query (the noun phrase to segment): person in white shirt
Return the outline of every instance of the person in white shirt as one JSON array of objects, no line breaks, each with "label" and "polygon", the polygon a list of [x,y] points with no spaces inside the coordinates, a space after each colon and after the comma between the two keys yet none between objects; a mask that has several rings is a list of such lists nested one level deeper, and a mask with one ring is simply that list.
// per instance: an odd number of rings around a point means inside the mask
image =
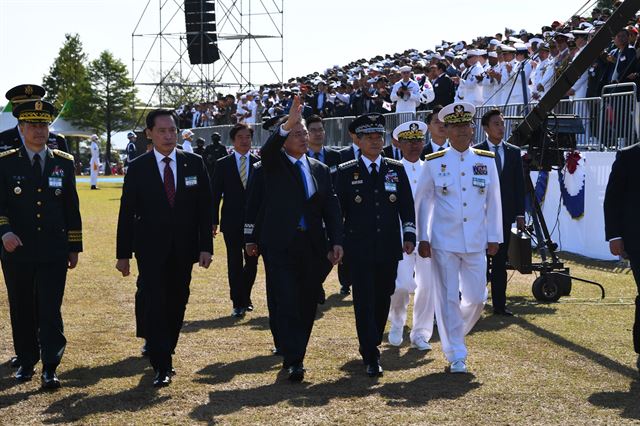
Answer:
[{"label": "person in white shirt", "polygon": [[415,80],[411,79],[411,74],[412,68],[409,66],[404,66],[399,69],[402,79],[394,84],[390,96],[391,101],[396,103],[396,108],[395,112],[411,112],[415,113],[417,107],[421,102],[420,96],[421,94],[419,85]]},{"label": "person in white shirt", "polygon": [[438,114],[441,121],[445,122],[450,147],[427,156],[416,192],[416,202],[418,209],[417,225],[420,257],[432,257],[433,283],[435,291],[435,311],[443,352],[450,364],[448,370],[452,373],[467,373],[467,350],[464,337],[472,328],[480,317],[487,297],[486,255],[495,256],[503,239],[500,185],[494,153],[468,147],[473,137],[473,119],[476,107],[466,102],[457,102],[443,108]]},{"label": "person in white shirt", "polygon": [[553,59],[550,55],[550,47],[548,43],[541,43],[537,54],[540,61],[537,66],[531,77],[533,90],[531,96],[533,101],[539,100],[547,93],[553,82],[554,70],[554,64]]},{"label": "person in white shirt", "polygon": [[182,133],[183,142],[182,143],[182,149],[186,152],[188,152],[193,153],[192,140],[194,133],[189,129],[185,129]]},{"label": "person in white shirt", "polygon": [[[432,289],[430,259],[422,258],[415,251],[410,254],[403,253],[403,258],[398,264],[395,291],[391,298],[389,317],[391,325],[388,337],[389,343],[394,346],[401,346],[403,339],[403,331],[407,316],[407,310],[410,300],[410,294],[415,292],[414,303],[412,329],[410,334],[411,346],[420,350],[430,350],[431,346],[429,342],[433,332],[434,307]],[[399,125],[393,132],[393,139],[399,141],[399,145],[403,155],[401,160],[408,177],[414,199],[417,186],[422,170],[423,162],[420,158],[424,145],[428,125],[419,121],[411,121]]]},{"label": "person in white shirt", "polygon": [[452,79],[459,84],[456,96],[456,100],[468,102],[476,106],[482,105],[484,101],[483,90],[484,70],[478,59],[485,51],[477,49],[471,49],[467,51],[467,60],[468,66],[464,71],[460,77],[453,77]]},{"label": "person in white shirt", "polygon": [[99,140],[98,136],[94,134],[91,137],[91,141],[90,150],[91,154],[90,161],[90,181],[91,189],[96,190],[98,189],[97,185],[99,172],[100,162],[99,154],[100,154],[98,142]]}]

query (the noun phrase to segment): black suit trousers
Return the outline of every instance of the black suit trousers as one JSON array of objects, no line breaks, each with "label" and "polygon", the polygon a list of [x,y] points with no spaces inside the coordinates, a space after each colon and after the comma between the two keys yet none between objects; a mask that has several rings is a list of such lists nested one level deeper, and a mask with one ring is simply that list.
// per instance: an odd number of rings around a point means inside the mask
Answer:
[{"label": "black suit trousers", "polygon": [[66,346],[66,339],[63,333],[63,322],[61,314],[61,306],[64,293],[67,270],[67,261],[45,262],[17,262],[3,261],[2,266],[8,293],[12,331],[15,352],[21,364],[26,367],[34,365],[42,358],[43,365],[55,367],[60,363]]},{"label": "black suit trousers", "polygon": [[149,261],[138,259],[138,264],[145,283],[142,287],[144,337],[147,341],[147,348],[152,366],[156,369],[168,369],[172,367],[171,355],[175,349],[183,322],[186,308],[190,292],[189,288],[193,264],[189,261],[180,258],[174,249],[165,262]]},{"label": "black suit trousers", "polygon": [[378,361],[380,354],[378,347],[382,342],[384,330],[389,313],[390,305],[390,298],[393,293],[397,271],[398,262],[377,262],[373,259],[364,260],[350,258],[349,263],[353,295],[353,301],[359,345],[359,350],[365,364],[369,364]]},{"label": "black suit trousers", "polygon": [[223,232],[227,255],[228,278],[230,289],[230,297],[233,303],[233,308],[245,308],[251,304],[251,292],[255,281],[257,270],[257,256],[247,256],[245,248],[244,237],[241,230],[238,232]]},{"label": "black suit trousers", "polygon": [[275,348],[280,348],[277,326],[277,306],[274,285],[267,259],[268,257],[264,249],[263,249],[261,254],[263,259],[265,274],[265,284],[267,305],[269,320],[269,326],[272,336]]},{"label": "black suit trousers", "polygon": [[633,327],[633,337],[634,349],[636,353],[640,354],[640,253],[629,253],[631,267],[638,290],[638,295],[635,300],[635,319]]},{"label": "black suit trousers", "polygon": [[135,304],[134,311],[135,309],[136,331],[136,337],[144,338],[144,298],[143,300],[144,295],[142,290],[143,286],[143,280],[141,275],[139,273],[136,283]]},{"label": "black suit trousers", "polygon": [[494,256],[490,257],[487,263],[488,273],[488,279],[491,283],[491,293],[493,308],[495,310],[505,309],[506,305],[506,298],[507,276],[506,263],[508,259],[508,251],[511,232],[511,225],[504,225],[503,228],[504,243],[500,243],[498,252]]},{"label": "black suit trousers", "polygon": [[267,247],[267,261],[269,273],[275,296],[276,310],[276,324],[279,347],[284,357],[284,368],[303,362],[316,314],[318,297],[320,287],[318,275],[321,262],[317,255],[313,253],[311,240],[306,232],[297,231],[289,247],[285,249],[275,250],[271,247]]}]

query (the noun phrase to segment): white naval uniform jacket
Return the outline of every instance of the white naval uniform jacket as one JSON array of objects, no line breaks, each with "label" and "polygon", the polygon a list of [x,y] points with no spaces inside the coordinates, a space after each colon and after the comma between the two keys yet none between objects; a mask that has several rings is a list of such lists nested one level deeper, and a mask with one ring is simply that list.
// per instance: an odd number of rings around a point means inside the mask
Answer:
[{"label": "white naval uniform jacket", "polygon": [[92,165],[94,164],[99,165],[100,161],[99,160],[99,149],[98,144],[94,141],[92,141],[90,147],[90,151],[91,155],[90,160],[90,164]]},{"label": "white naval uniform jacket", "polygon": [[416,201],[418,207],[417,224],[419,241],[430,241],[432,248],[459,253],[472,253],[486,250],[488,242],[503,243],[501,198],[499,178],[493,153],[471,148],[461,153],[451,147],[427,156],[417,188]]},{"label": "white naval uniform jacket", "polygon": [[[420,88],[418,84],[415,80],[409,80],[409,83],[405,83],[401,80],[394,84],[390,96],[391,101],[396,103],[396,108],[395,112],[415,112],[417,107],[420,103]],[[403,85],[407,87],[410,93],[402,98],[398,96],[397,92]]]},{"label": "white naval uniform jacket", "polygon": [[415,202],[416,198],[416,193],[419,180],[421,176],[423,167],[424,161],[418,159],[418,161],[414,163],[409,162],[405,157],[400,161],[402,162],[409,181],[412,193],[414,199],[414,203],[416,211],[416,218],[418,213],[418,206]]},{"label": "white naval uniform jacket", "polygon": [[483,74],[484,70],[482,66],[478,61],[468,70],[463,73],[464,78],[461,77],[457,93],[457,99],[470,103],[477,107],[483,104],[484,100],[483,91],[483,80],[478,81],[478,78]]}]

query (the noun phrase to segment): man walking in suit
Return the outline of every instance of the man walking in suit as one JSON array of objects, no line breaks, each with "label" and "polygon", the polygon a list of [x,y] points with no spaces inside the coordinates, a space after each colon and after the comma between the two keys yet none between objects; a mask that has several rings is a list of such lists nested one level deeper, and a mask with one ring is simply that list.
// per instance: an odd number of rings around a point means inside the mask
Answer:
[{"label": "man walking in suit", "polygon": [[[609,177],[604,200],[605,234],[606,238],[609,242],[611,254],[619,256],[629,259],[635,281],[640,294],[640,223],[638,219],[640,215],[640,167],[640,144],[635,144],[618,152]],[[634,350],[638,354],[637,367],[640,373],[640,295],[635,298],[635,319],[633,327],[633,336]]]},{"label": "man walking in suit", "polygon": [[262,147],[261,152],[265,183],[264,214],[260,236],[260,244],[265,248],[270,275],[273,280],[277,307],[277,322],[280,349],[284,358],[283,367],[288,370],[289,380],[298,382],[303,380],[305,371],[303,361],[316,313],[318,297],[321,288],[322,268],[328,257],[334,265],[342,259],[342,224],[339,202],[334,192],[328,167],[320,162],[305,155],[308,151],[308,132],[302,121],[303,106],[299,97],[295,96],[287,119]]},{"label": "man walking in suit", "polygon": [[[243,317],[247,311],[252,311],[251,292],[255,280],[257,269],[257,258],[246,254],[244,247],[243,234],[246,198],[248,185],[253,176],[252,166],[260,159],[250,153],[252,143],[253,129],[244,124],[236,124],[230,131],[229,135],[233,145],[233,153],[217,161],[213,181],[213,224],[214,236],[220,223],[220,229],[223,234],[227,253],[228,276],[230,291],[230,297],[233,304],[232,316],[238,318]],[[223,200],[221,218],[219,216],[220,200]]]},{"label": "man walking in suit", "polygon": [[188,299],[193,264],[198,262],[200,267],[209,268],[213,251],[212,230],[212,201],[208,175],[201,156],[176,149],[177,139],[177,117],[172,110],[156,109],[148,114],[146,120],[146,135],[153,143],[153,149],[137,159],[130,166],[124,182],[118,221],[117,239],[116,268],[124,277],[130,274],[130,259],[135,252],[139,273],[143,277],[144,323],[148,354],[155,373],[153,385],[159,387],[170,385],[173,372],[172,354],[176,347]]},{"label": "man walking in suit", "polygon": [[483,115],[481,122],[488,139],[479,144],[475,148],[494,153],[500,184],[502,210],[503,236],[504,242],[500,244],[498,252],[488,260],[488,277],[491,282],[491,292],[494,315],[513,316],[512,312],[506,308],[506,294],[507,278],[506,265],[508,254],[509,239],[512,223],[516,222],[518,229],[524,229],[524,180],[521,151],[517,146],[507,143],[503,140],[505,132],[504,119],[499,109],[492,109]]},{"label": "man walking in suit", "polygon": [[336,182],[336,187],[345,222],[345,254],[350,270],[353,289],[353,299],[360,354],[366,367],[367,376],[378,377],[383,375],[378,347],[381,343],[385,326],[389,312],[391,296],[394,292],[398,263],[402,258],[402,253],[411,254],[414,248],[416,236],[414,203],[410,185],[403,164],[399,161],[381,156],[385,127],[384,115],[379,114],[365,114],[354,120],[354,130],[358,137],[362,155],[359,160],[352,160],[340,165]]}]

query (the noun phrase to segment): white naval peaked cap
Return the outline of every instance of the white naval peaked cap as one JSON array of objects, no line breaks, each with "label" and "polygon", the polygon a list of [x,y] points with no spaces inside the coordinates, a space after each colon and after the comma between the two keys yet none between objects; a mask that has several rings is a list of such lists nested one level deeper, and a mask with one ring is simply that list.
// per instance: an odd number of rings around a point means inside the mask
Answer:
[{"label": "white naval peaked cap", "polygon": [[468,102],[455,102],[444,107],[438,114],[438,119],[446,124],[471,123],[475,115],[476,110],[474,105]]},{"label": "white naval peaked cap", "polygon": [[410,72],[412,71],[412,67],[407,65],[406,65],[399,68],[399,72]]},{"label": "white naval peaked cap", "polygon": [[392,135],[393,139],[398,140],[402,139],[407,140],[424,140],[425,136],[427,132],[427,125],[423,122],[414,120],[407,122],[401,124],[394,129]]}]

